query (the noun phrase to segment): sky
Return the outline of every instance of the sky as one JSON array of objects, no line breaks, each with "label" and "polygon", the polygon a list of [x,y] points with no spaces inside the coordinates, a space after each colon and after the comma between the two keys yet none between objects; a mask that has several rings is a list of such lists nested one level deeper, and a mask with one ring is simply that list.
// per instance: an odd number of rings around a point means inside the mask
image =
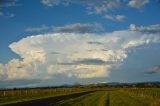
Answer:
[{"label": "sky", "polygon": [[78,83],[85,84],[111,82],[137,82],[160,81],[160,13],[159,15],[160,7],[160,0],[0,0],[0,88],[26,87],[49,86],[54,86],[66,84],[73,84]]}]

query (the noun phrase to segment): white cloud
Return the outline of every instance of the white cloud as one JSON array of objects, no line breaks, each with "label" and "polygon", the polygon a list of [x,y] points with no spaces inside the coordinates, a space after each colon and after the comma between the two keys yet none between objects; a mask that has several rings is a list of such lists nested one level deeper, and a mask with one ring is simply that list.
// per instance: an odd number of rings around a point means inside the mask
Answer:
[{"label": "white cloud", "polygon": [[94,13],[98,14],[112,10],[120,7],[122,1],[120,0],[97,0],[99,1],[95,0],[43,0],[40,2],[46,6],[52,7],[53,6],[60,5],[58,4],[68,5],[72,3],[84,5],[88,6],[87,7],[87,11],[88,9],[89,13]]},{"label": "white cloud", "polygon": [[94,3],[92,0],[88,0],[87,4],[88,3],[87,5],[89,6],[87,7],[91,9],[89,10],[99,14],[100,13],[106,12],[112,10],[113,10],[120,7],[121,3],[120,0],[104,0],[96,1],[94,0]]},{"label": "white cloud", "polygon": [[135,24],[131,24],[130,26],[130,30],[139,32],[148,33],[160,33],[160,24],[151,25],[147,26],[136,26]]},{"label": "white cloud", "polygon": [[136,25],[134,24],[130,24],[129,28],[131,29],[129,30],[136,31]]},{"label": "white cloud", "polygon": [[150,0],[127,0],[129,1],[125,0],[41,0],[41,3],[46,6],[51,7],[61,5],[67,5],[67,6],[71,4],[75,4],[82,5],[86,7],[86,10],[88,14],[97,14],[101,15],[110,14],[116,14],[114,15],[109,15],[103,16],[107,19],[114,21],[124,21],[126,17],[127,16],[117,14],[117,10],[121,9],[122,10],[126,7],[139,9],[139,10],[143,9],[143,7],[147,4],[149,4]]},{"label": "white cloud", "polygon": [[144,6],[149,3],[149,0],[132,0],[128,2],[128,6],[131,6],[129,7],[140,9]]},{"label": "white cloud", "polygon": [[121,22],[124,21],[125,17],[124,15],[105,15],[105,18],[113,21],[117,21]]},{"label": "white cloud", "polygon": [[8,0],[4,1],[2,0],[0,3],[0,16],[7,17],[7,18],[11,18],[15,16],[15,14],[13,13],[7,12],[2,10],[5,10],[2,8],[9,8],[19,6],[21,5],[17,3],[19,1],[17,0]]},{"label": "white cloud", "polygon": [[113,21],[115,20],[115,17],[112,15],[105,15],[105,18]]},{"label": "white cloud", "polygon": [[70,78],[72,77],[77,78],[87,78],[104,77],[108,77],[110,72],[113,67],[119,66],[119,63],[123,63],[124,60],[129,56],[126,51],[127,49],[132,48],[143,45],[154,43],[160,43],[160,38],[159,33],[142,33],[138,31],[134,30],[135,31],[129,30],[125,30],[121,31],[116,31],[108,33],[84,33],[58,33],[42,34],[33,36],[29,36],[11,44],[10,45],[11,50],[20,56],[23,60],[14,59],[10,60],[7,64],[0,64],[0,79],[7,79],[11,80],[18,79],[39,79],[43,80],[54,77],[59,74]]},{"label": "white cloud", "polygon": [[40,27],[30,27],[25,29],[26,32],[40,32],[45,31],[49,29],[49,27],[45,25],[41,25]]},{"label": "white cloud", "polygon": [[41,3],[47,6],[51,6],[55,5],[59,3],[59,0],[42,0]]},{"label": "white cloud", "polygon": [[116,15],[116,20],[119,21],[124,21],[125,17],[126,16],[120,15]]},{"label": "white cloud", "polygon": [[[7,73],[8,77],[9,80],[14,79],[22,79],[27,77],[28,78],[29,77],[28,72],[29,71],[24,68],[19,68],[23,66],[20,66],[24,63],[16,59],[14,59],[10,61],[6,66]],[[28,64],[25,64],[25,68],[27,65]]]},{"label": "white cloud", "polygon": [[62,27],[53,27],[54,32],[58,32],[63,33],[65,32],[70,33],[76,32],[74,33],[87,33],[94,32],[98,32],[103,30],[103,26],[101,24],[97,23],[92,23],[94,24],[89,23],[85,24],[77,23],[73,24],[69,24]]},{"label": "white cloud", "polygon": [[0,64],[0,79],[2,80],[6,78],[7,77],[5,73],[6,69],[5,71],[5,68],[3,64]]},{"label": "white cloud", "polygon": [[1,1],[0,4],[0,8],[9,7],[14,7],[18,5],[17,2],[17,0],[8,0],[6,1]]},{"label": "white cloud", "polygon": [[76,77],[81,78],[92,78],[101,77],[105,77],[109,75],[109,71],[105,71],[108,70],[109,70],[110,66],[108,65],[77,65],[77,67],[75,69],[77,70],[76,75]]},{"label": "white cloud", "polygon": [[147,69],[145,69],[144,73],[149,74],[153,74],[160,73],[160,65],[154,65],[156,66],[152,66]]},{"label": "white cloud", "polygon": [[0,11],[0,18],[1,16],[4,17],[11,18],[15,16],[15,14],[11,13],[5,13]]}]

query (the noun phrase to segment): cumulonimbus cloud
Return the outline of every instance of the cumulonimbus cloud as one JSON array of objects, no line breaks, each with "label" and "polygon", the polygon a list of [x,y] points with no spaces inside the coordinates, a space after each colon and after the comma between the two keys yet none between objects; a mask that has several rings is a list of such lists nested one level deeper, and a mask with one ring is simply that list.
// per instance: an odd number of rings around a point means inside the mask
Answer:
[{"label": "cumulonimbus cloud", "polygon": [[0,64],[0,79],[6,79],[10,80],[21,79],[39,79],[43,80],[52,78],[57,75],[62,75],[67,77],[82,78],[108,77],[111,70],[113,68],[124,61],[129,55],[126,51],[130,48],[132,48],[143,45],[147,45],[153,43],[160,43],[160,39],[159,32],[155,33],[144,33],[144,31],[130,30],[120,30],[122,31],[117,31],[105,33],[58,33],[42,34],[33,36],[29,36],[20,40],[9,45],[12,51],[19,55],[23,59],[14,59],[10,60],[7,64]]}]

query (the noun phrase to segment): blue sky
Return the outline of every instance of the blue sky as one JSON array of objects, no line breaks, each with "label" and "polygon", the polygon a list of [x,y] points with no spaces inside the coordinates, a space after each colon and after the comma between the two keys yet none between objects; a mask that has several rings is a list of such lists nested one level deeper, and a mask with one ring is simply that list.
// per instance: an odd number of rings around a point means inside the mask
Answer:
[{"label": "blue sky", "polygon": [[[159,45],[160,41],[160,0],[79,0],[20,0],[1,0],[0,3],[0,75],[0,87],[27,86],[42,86],[68,84],[72,84],[76,82],[84,83],[107,82],[130,82],[153,81],[159,81],[160,71],[160,49]],[[13,81],[13,84],[9,83]],[[24,82],[26,82],[24,86]]]}]

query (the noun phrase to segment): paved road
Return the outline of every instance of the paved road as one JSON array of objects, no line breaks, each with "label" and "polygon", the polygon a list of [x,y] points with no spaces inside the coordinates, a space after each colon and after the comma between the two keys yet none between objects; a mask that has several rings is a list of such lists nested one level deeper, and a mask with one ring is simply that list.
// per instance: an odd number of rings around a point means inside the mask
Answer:
[{"label": "paved road", "polygon": [[67,95],[59,96],[51,97],[43,99],[39,99],[25,102],[16,103],[12,104],[4,105],[2,106],[56,106],[59,101],[69,99],[74,98],[85,95],[96,91],[88,91],[86,92],[76,93]]}]

